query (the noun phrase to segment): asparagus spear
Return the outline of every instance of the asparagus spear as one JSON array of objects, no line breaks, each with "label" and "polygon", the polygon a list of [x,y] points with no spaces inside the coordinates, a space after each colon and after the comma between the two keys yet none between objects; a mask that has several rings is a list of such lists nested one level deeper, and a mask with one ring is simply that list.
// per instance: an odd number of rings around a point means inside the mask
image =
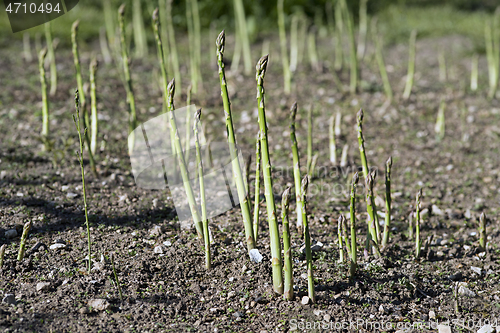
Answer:
[{"label": "asparagus spear", "polygon": [[270,236],[270,243],[272,259],[273,283],[275,292],[283,294],[283,283],[281,257],[281,246],[279,236],[279,231],[276,216],[276,212],[273,189],[273,183],[271,171],[271,162],[269,156],[268,138],[264,96],[265,95],[264,84],[264,78],[268,62],[268,57],[267,55],[260,58],[256,67],[257,95],[257,100],[259,116],[258,119],[260,134],[264,184],[267,210]]},{"label": "asparagus spear", "polygon": [[420,257],[421,248],[420,233],[420,201],[422,194],[422,189],[421,189],[417,192],[416,199],[416,209],[415,234],[416,250],[415,255],[417,259]]},{"label": "asparagus spear", "polygon": [[382,243],[382,247],[385,247],[387,245],[389,238],[390,225],[391,217],[391,177],[392,159],[390,156],[386,162],[385,169],[385,174],[386,196],[386,211],[384,229],[384,233]]},{"label": "asparagus spear", "polygon": [[198,171],[200,191],[200,201],[202,217],[203,229],[203,234],[205,249],[205,266],[208,271],[211,267],[211,260],[210,243],[208,227],[208,223],[206,207],[205,189],[204,178],[204,170],[199,143],[198,130],[200,124],[201,110],[202,109],[198,109],[195,114],[194,127],[193,127],[195,143],[196,151],[196,160],[198,167]]},{"label": "asparagus spear", "polygon": [[290,194],[290,187],[283,192],[282,197],[282,211],[283,233],[283,240],[284,262],[283,271],[284,269],[284,296],[283,294],[285,300],[291,300],[294,298],[293,285],[293,270],[291,248],[290,243],[291,245],[290,237],[291,239],[289,228],[289,221],[288,217]]},{"label": "asparagus spear", "polygon": [[29,222],[25,223],[24,227],[23,228],[23,232],[21,237],[21,241],[17,259],[18,261],[22,261],[24,257],[25,251],[26,242],[29,231],[31,229],[32,223],[30,220]]},{"label": "asparagus spear", "polygon": [[227,83],[225,75],[225,66],[223,61],[223,57],[225,44],[225,33],[223,30],[219,35],[216,42],[217,50],[217,57],[220,83],[225,115],[227,134],[231,157],[233,170],[241,208],[242,212],[246,238],[247,247],[248,251],[255,248],[255,241],[253,233],[252,223],[248,199],[246,193],[244,179],[242,173],[240,164],[237,156],[236,145],[236,140],[234,130],[229,96],[227,88]]},{"label": "asparagus spear", "polygon": [[290,117],[291,121],[290,126],[290,136],[292,143],[293,169],[294,175],[294,179],[296,198],[296,206],[297,224],[296,224],[299,235],[303,234],[302,233],[303,222],[302,219],[301,184],[300,163],[299,156],[296,137],[295,132],[295,121],[297,109],[297,104],[295,101],[291,108],[290,113],[291,111]]},{"label": "asparagus spear", "polygon": [[258,238],[259,220],[260,193],[260,182],[261,164],[260,166],[261,155],[260,132],[257,136],[256,145],[256,167],[255,190],[254,205],[253,228],[253,234],[256,243]]},{"label": "asparagus spear", "polygon": [[413,84],[415,68],[415,55],[417,31],[413,30],[411,33],[410,37],[409,48],[409,56],[408,69],[405,88],[403,94],[403,98],[407,100],[410,96]]},{"label": "asparagus spear", "polygon": [[479,238],[480,247],[482,250],[486,250],[486,243],[487,239],[486,232],[486,217],[484,213],[485,212],[482,212],[479,218],[479,228],[478,228],[480,239]]},{"label": "asparagus spear", "polygon": [[315,300],[314,279],[313,275],[312,254],[311,249],[311,245],[307,215],[307,192],[309,181],[309,176],[306,175],[302,181],[301,196],[302,194],[302,208],[304,231],[305,247],[307,267],[308,293],[310,299],[314,304]]}]

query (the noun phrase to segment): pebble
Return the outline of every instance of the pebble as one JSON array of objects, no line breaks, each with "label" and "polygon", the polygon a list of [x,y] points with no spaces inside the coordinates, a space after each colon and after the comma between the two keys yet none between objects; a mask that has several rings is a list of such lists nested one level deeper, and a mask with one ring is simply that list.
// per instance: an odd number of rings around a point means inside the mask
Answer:
[{"label": "pebble", "polygon": [[228,299],[233,298],[236,294],[236,292],[234,291],[230,291],[227,296]]},{"label": "pebble", "polygon": [[257,249],[253,249],[249,251],[250,258],[253,262],[258,263],[260,263],[262,261],[263,257]]},{"label": "pebble", "polygon": [[482,269],[480,267],[472,266],[471,265],[471,270],[473,270],[476,274],[481,275],[482,273]]},{"label": "pebble", "polygon": [[305,280],[306,278],[307,280],[307,274],[306,273],[302,273],[301,276],[301,278]]},{"label": "pebble", "polygon": [[477,332],[478,333],[495,333],[495,329],[490,325],[485,325],[481,327]]},{"label": "pebble", "polygon": [[88,302],[88,306],[92,307],[92,309],[99,311],[103,311],[108,309],[110,307],[110,303],[107,300],[103,299],[93,299]]},{"label": "pebble", "polygon": [[475,297],[476,295],[474,292],[467,287],[467,283],[463,282],[460,282],[459,285],[458,290],[458,294],[461,295],[469,297]]},{"label": "pebble", "polygon": [[168,247],[172,245],[171,241],[169,240],[167,240],[163,242],[163,246],[164,245]]},{"label": "pebble", "polygon": [[438,325],[438,333],[452,333],[451,328],[450,326],[444,325]]},{"label": "pebble", "polygon": [[309,303],[310,299],[308,296],[303,296],[301,302],[301,304],[306,305]]},{"label": "pebble", "polygon": [[323,321],[329,322],[331,318],[332,317],[328,314],[325,314],[323,318],[325,320]]},{"label": "pebble", "polygon": [[70,199],[74,198],[78,196],[78,194],[70,192],[68,192],[66,196],[66,197]]},{"label": "pebble", "polygon": [[5,294],[2,300],[2,303],[11,304],[16,304],[15,295],[13,294]]},{"label": "pebble", "polygon": [[41,282],[37,283],[36,287],[36,291],[38,292],[43,291],[45,291],[49,289],[51,284],[48,282]]},{"label": "pebble", "polygon": [[470,219],[472,216],[470,209],[467,209],[465,213],[464,212],[464,217],[468,219]]},{"label": "pebble", "polygon": [[16,230],[17,229],[11,229],[6,231],[5,232],[5,237],[8,238],[13,238],[17,236],[18,234]]},{"label": "pebble", "polygon": [[245,273],[247,270],[248,269],[246,265],[243,265],[242,269],[241,270],[242,273]]},{"label": "pebble", "polygon": [[50,247],[51,250],[61,249],[65,249],[67,246],[65,244],[57,243],[56,244],[52,244]]},{"label": "pebble", "polygon": [[210,308],[210,312],[214,313],[218,311],[218,309],[216,308]]},{"label": "pebble", "polygon": [[161,226],[157,225],[154,225],[156,226],[152,226],[154,227],[150,229],[150,236],[157,237],[161,235],[162,234],[162,230]]},{"label": "pebble", "polygon": [[71,187],[68,185],[64,185],[61,187],[61,191],[66,191]]},{"label": "pebble", "polygon": [[161,246],[156,246],[154,249],[154,253],[157,254],[163,254],[163,250]]},{"label": "pebble", "polygon": [[382,304],[381,304],[379,308],[379,312],[383,314],[387,312],[387,311]]},{"label": "pebble", "polygon": [[434,311],[432,310],[430,310],[428,315],[429,317],[429,319],[436,319],[436,315]]},{"label": "pebble", "polygon": [[319,316],[321,315],[322,311],[318,309],[315,309],[313,312],[314,315]]}]

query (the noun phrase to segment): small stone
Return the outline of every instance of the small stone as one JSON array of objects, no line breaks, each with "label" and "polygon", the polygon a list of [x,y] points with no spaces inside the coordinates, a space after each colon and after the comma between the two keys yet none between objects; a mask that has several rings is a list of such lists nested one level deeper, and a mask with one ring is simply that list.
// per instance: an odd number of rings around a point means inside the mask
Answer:
[{"label": "small stone", "polygon": [[379,308],[379,312],[383,314],[387,312],[387,311],[382,304],[381,304]]},{"label": "small stone", "polygon": [[5,237],[9,239],[12,238],[16,237],[18,234],[16,230],[17,229],[11,229],[6,231],[5,232]]},{"label": "small stone", "polygon": [[2,303],[11,304],[15,305],[17,303],[15,299],[15,295],[13,294],[5,294],[2,300]]},{"label": "small stone", "polygon": [[307,274],[306,273],[302,273],[300,277],[305,280],[306,278],[307,280]]},{"label": "small stone", "polygon": [[229,280],[229,282],[233,282],[234,281],[234,277],[230,277]]},{"label": "small stone", "polygon": [[429,317],[429,319],[436,319],[436,315],[434,311],[432,310],[430,310],[428,315]]},{"label": "small stone", "polygon": [[449,279],[453,281],[457,281],[461,280],[463,276],[461,272],[458,272],[458,273],[450,275],[451,276],[448,276]]},{"label": "small stone", "polygon": [[90,313],[89,309],[85,306],[81,308],[80,307],[79,312],[81,314],[86,314]]},{"label": "small stone", "polygon": [[66,245],[65,244],[57,243],[50,246],[50,248],[51,250],[64,249],[66,248]]},{"label": "small stone", "polygon": [[320,315],[322,311],[321,310],[315,309],[314,311],[313,309],[313,314],[317,316],[321,316]]},{"label": "small stone", "polygon": [[256,263],[260,263],[262,261],[263,257],[257,249],[253,249],[249,251],[249,255],[251,260]]},{"label": "small stone", "polygon": [[476,295],[474,292],[467,287],[467,283],[463,282],[460,282],[459,285],[458,290],[458,294],[464,296],[471,297],[475,297]]},{"label": "small stone", "polygon": [[244,314],[238,311],[237,310],[234,314],[233,312],[233,316],[238,317],[236,318],[240,318],[244,316]]},{"label": "small stone", "polygon": [[463,246],[464,250],[469,251],[471,248],[471,246],[467,245],[465,245]]},{"label": "small stone", "polygon": [[303,296],[301,302],[301,304],[306,305],[310,302],[310,298],[307,296]]},{"label": "small stone", "polygon": [[444,325],[438,325],[438,333],[452,333],[451,328],[450,326]]},{"label": "small stone", "polygon": [[162,230],[161,226],[155,225],[154,227],[150,229],[150,236],[155,237],[157,237],[161,235],[162,234]]},{"label": "small stone", "polygon": [[242,273],[245,273],[247,270],[248,269],[246,265],[243,265],[242,269],[241,270]]},{"label": "small stone", "polygon": [[479,267],[471,266],[471,270],[472,270],[477,274],[480,276],[482,273],[482,269]]},{"label": "small stone", "polygon": [[255,301],[251,301],[250,303],[250,307],[252,308],[255,307],[256,303]]},{"label": "small stone", "polygon": [[230,291],[227,296],[228,299],[233,298],[236,294],[236,292],[234,291]]},{"label": "small stone", "polygon": [[164,245],[168,247],[172,245],[171,241],[169,240],[167,240],[163,242],[163,246]]},{"label": "small stone", "polygon": [[78,194],[70,192],[68,192],[66,196],[69,200],[70,199],[74,198],[78,196]]},{"label": "small stone", "polygon": [[216,308],[210,308],[210,312],[214,313],[218,311],[218,309]]},{"label": "small stone", "polygon": [[467,209],[465,213],[464,212],[464,217],[468,219],[470,219],[472,216],[470,209]]},{"label": "small stone", "polygon": [[154,253],[157,254],[163,254],[163,250],[161,246],[156,246],[154,249]]},{"label": "small stone", "polygon": [[477,332],[478,333],[495,333],[495,329],[490,325],[485,325],[481,327]]},{"label": "small stone", "polygon": [[152,200],[153,208],[157,208],[158,206],[158,199],[156,198]]},{"label": "small stone", "polygon": [[439,208],[437,207],[439,206],[433,205],[432,206],[432,214],[438,216],[443,216],[444,214],[444,212]]},{"label": "small stone", "polygon": [[106,310],[110,307],[110,303],[107,300],[103,299],[93,299],[88,302],[88,306],[89,306],[93,309],[98,311],[102,311]]},{"label": "small stone", "polygon": [[325,314],[323,317],[323,318],[325,322],[329,322],[331,318],[332,317],[328,314]]},{"label": "small stone", "polygon": [[71,187],[68,185],[64,185],[61,187],[61,191],[66,191]]},{"label": "small stone", "polygon": [[36,291],[38,292],[43,291],[47,291],[50,287],[50,283],[48,282],[41,282],[37,283],[36,287]]}]

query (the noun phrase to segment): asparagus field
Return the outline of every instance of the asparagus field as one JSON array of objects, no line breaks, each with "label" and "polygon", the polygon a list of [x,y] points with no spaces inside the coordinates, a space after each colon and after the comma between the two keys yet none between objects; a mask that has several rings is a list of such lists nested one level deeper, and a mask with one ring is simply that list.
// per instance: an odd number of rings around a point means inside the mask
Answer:
[{"label": "asparagus field", "polygon": [[286,0],[275,1],[272,27],[260,27],[257,17],[248,14],[248,1],[234,0],[234,13],[206,24],[207,1],[106,1],[102,5],[102,26],[92,30],[85,21],[86,5],[81,3],[63,17],[15,34],[0,24],[0,148],[0,329],[5,332],[384,332],[500,332],[500,10],[456,13],[481,26],[464,33],[463,22],[435,36],[422,27],[432,9],[414,12],[396,38],[384,16],[411,12],[402,3],[379,13],[371,9],[369,0],[314,2],[317,9],[287,6]]}]

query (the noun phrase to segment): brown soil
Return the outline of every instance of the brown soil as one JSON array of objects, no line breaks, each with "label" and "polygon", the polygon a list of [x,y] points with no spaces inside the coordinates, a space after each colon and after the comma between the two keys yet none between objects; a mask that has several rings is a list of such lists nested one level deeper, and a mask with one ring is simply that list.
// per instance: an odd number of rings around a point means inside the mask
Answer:
[{"label": "brown soil", "polygon": [[[325,60],[322,73],[313,73],[304,65],[296,75],[293,96],[284,96],[277,43],[272,43],[270,64],[265,83],[271,153],[277,194],[292,183],[288,111],[295,99],[299,103],[298,128],[299,149],[305,166],[306,106],[314,102],[314,150],[319,153],[317,172],[313,178],[309,206],[311,237],[325,246],[314,254],[317,304],[301,305],[301,299],[307,292],[305,259],[299,249],[302,242],[293,229],[295,301],[285,301],[273,294],[265,206],[261,204],[261,232],[257,247],[265,258],[259,265],[250,261],[245,250],[241,212],[237,208],[209,221],[213,236],[213,269],[206,273],[201,245],[193,230],[180,230],[169,192],[136,188],[126,152],[127,129],[125,95],[118,66],[101,64],[98,70],[98,93],[103,149],[97,158],[99,177],[86,170],[94,272],[86,273],[87,240],[78,162],[74,154],[77,138],[71,116],[74,111],[73,92],[76,84],[70,49],[57,50],[59,83],[57,96],[50,98],[51,134],[56,149],[51,153],[41,152],[38,136],[41,126],[39,80],[37,63],[25,64],[19,55],[23,45],[16,42],[0,50],[0,94],[0,244],[7,244],[6,259],[0,274],[0,294],[15,294],[15,305],[0,302],[0,328],[6,332],[131,332],[232,331],[251,332],[301,330],[313,324],[313,330],[336,330],[344,322],[344,330],[377,331],[377,323],[385,325],[381,331],[391,332],[412,324],[413,332],[428,331],[415,325],[449,321],[454,331],[476,331],[489,320],[500,326],[500,248],[500,229],[498,224],[500,103],[486,100],[487,81],[485,59],[480,60],[480,91],[475,94],[468,90],[470,41],[456,37],[418,41],[416,85],[409,101],[400,100],[406,70],[407,46],[402,44],[384,50],[396,101],[385,109],[383,92],[373,55],[369,52],[362,65],[362,89],[353,97],[332,83],[329,42],[319,45],[320,55]],[[340,213],[348,213],[347,186],[353,171],[360,165],[355,128],[355,114],[361,106],[365,111],[364,131],[369,164],[381,171],[388,156],[393,155],[393,237],[381,260],[363,254],[366,212],[360,186],[357,210],[360,270],[354,281],[349,281],[347,263],[338,263],[337,222]],[[252,154],[257,125],[254,76],[228,75],[239,144],[245,153]],[[131,63],[140,121],[148,120],[161,112],[161,97],[154,53],[146,60]],[[217,73],[207,64],[204,68],[204,91],[193,99],[202,108],[208,138],[224,140],[224,121]],[[431,211],[422,219],[423,239],[433,234],[434,241],[426,258],[414,260],[414,241],[408,240],[408,214],[414,209],[415,193],[423,187],[423,207]],[[337,147],[349,144],[349,167],[341,169],[328,163],[328,118],[339,110],[342,114],[342,134]],[[5,238],[4,231],[21,228],[29,220],[33,221],[24,261],[16,261],[19,237]],[[488,218],[489,247],[486,254],[478,251],[477,218],[483,210]],[[446,136],[442,142],[436,142],[433,129],[440,100],[446,100]],[[437,46],[454,51],[447,53],[448,81],[438,81]],[[457,282],[466,282],[477,297],[458,296],[459,313],[455,313],[453,291]],[[115,253],[115,264],[124,296],[121,302],[108,259],[110,253]],[[384,190],[382,170],[376,179],[377,204],[383,213]],[[110,304],[102,312],[88,305],[93,299],[104,299]],[[188,75],[185,71],[182,98],[177,98],[177,106],[183,106]],[[87,73],[90,52],[82,53],[83,71]],[[47,247],[59,241],[66,243],[66,249],[51,250]],[[347,69],[337,75],[346,85],[349,79]],[[156,236],[150,234],[155,225],[161,227]],[[163,254],[154,253],[155,246],[162,246]],[[48,248],[30,249],[40,242]],[[50,283],[38,292],[36,284]],[[247,122],[242,116],[244,109],[251,120]],[[479,276],[471,266],[482,268]]]}]

